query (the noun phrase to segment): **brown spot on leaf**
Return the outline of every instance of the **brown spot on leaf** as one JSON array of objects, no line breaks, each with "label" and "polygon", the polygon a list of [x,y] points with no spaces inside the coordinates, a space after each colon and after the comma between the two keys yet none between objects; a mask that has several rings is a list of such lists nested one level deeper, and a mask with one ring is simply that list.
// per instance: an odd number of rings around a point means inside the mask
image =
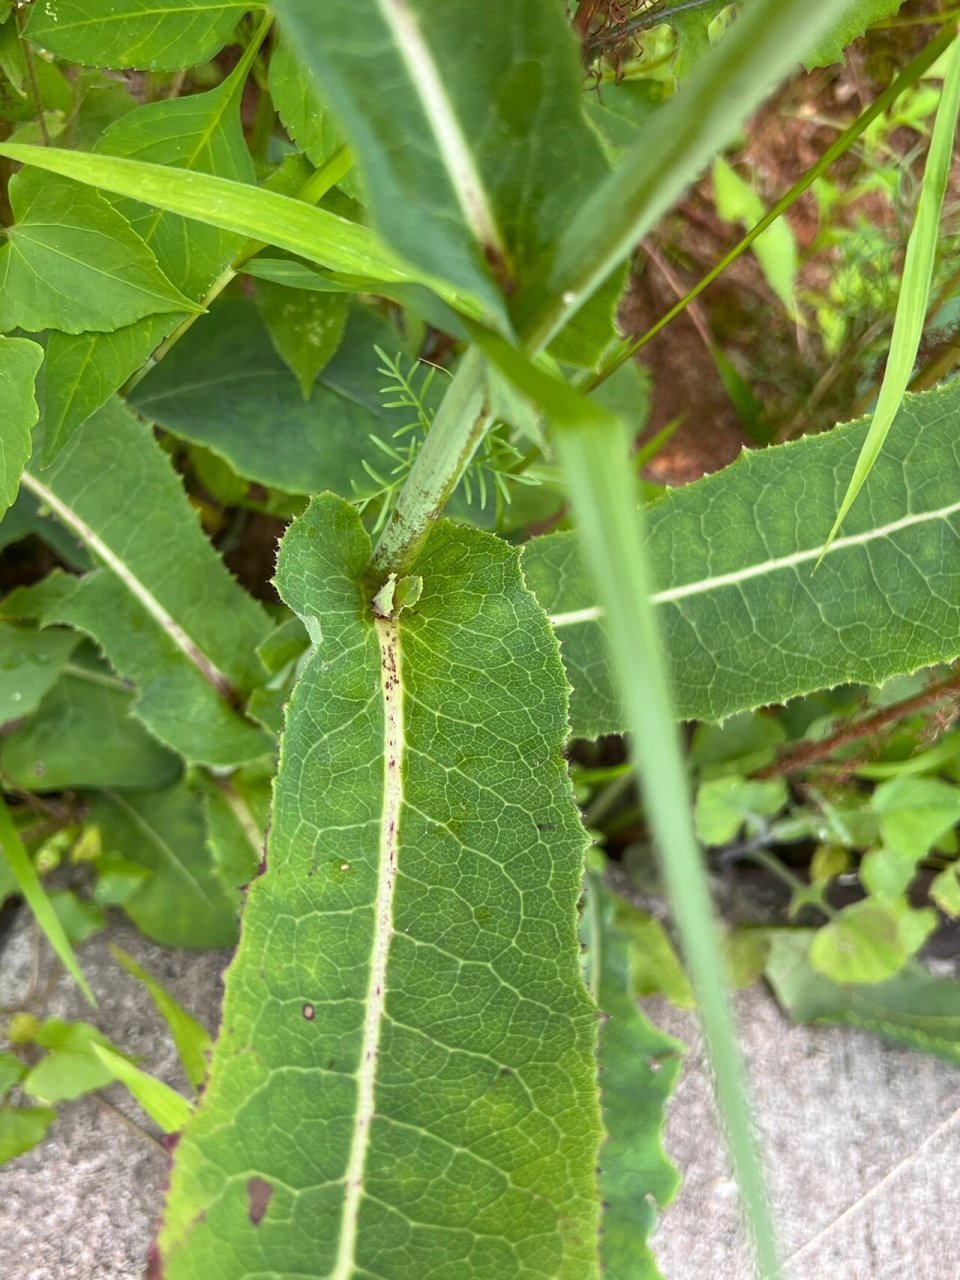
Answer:
[{"label": "brown spot on leaf", "polygon": [[251,1223],[256,1227],[260,1225],[266,1213],[275,1189],[271,1183],[260,1177],[253,1177],[247,1181],[248,1207],[248,1216]]},{"label": "brown spot on leaf", "polygon": [[313,1021],[316,1015],[315,1007],[309,1003],[305,1003],[302,1008],[302,1014],[305,1020],[309,1021]]}]

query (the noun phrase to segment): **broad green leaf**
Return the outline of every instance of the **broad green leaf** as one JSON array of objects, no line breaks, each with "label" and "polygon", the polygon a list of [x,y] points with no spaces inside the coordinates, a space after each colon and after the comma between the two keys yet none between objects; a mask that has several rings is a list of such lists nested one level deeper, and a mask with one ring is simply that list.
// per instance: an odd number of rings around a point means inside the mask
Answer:
[{"label": "broad green leaf", "polygon": [[890,849],[916,862],[927,855],[933,845],[960,821],[960,789],[936,779],[905,776],[891,779],[877,787],[870,799],[869,809],[878,816],[883,840]]},{"label": "broad green leaf", "polygon": [[929,908],[914,910],[904,898],[885,901],[869,898],[844,908],[816,932],[809,953],[810,963],[820,974],[839,984],[850,983],[862,985],[883,982],[897,974],[918,951],[937,924],[936,912]]},{"label": "broad green leaf", "polygon": [[111,952],[125,971],[144,985],[169,1028],[189,1082],[197,1090],[202,1085],[207,1069],[206,1055],[213,1045],[207,1030],[181,1006],[175,999],[151,974],[120,948],[114,945]]},{"label": "broad green leaf", "polygon": [[[795,321],[798,316],[794,287],[798,266],[797,247],[790,225],[784,218],[779,218],[753,241],[752,250],[770,287],[783,304],[788,316]],[[713,180],[717,211],[721,217],[730,222],[741,222],[747,230],[763,218],[766,212],[762,201],[751,185],[737,173],[727,161],[719,157],[714,161]]]},{"label": "broad green leaf", "polygon": [[[268,84],[271,98],[286,132],[315,167],[326,164],[345,143],[343,132],[322,100],[311,78],[291,51],[290,42],[281,35],[274,48],[270,59]],[[345,193],[364,204],[365,198],[361,183],[352,168],[338,184]]]},{"label": "broad green leaf", "polygon": [[[289,1275],[420,1277],[432,1258],[448,1274],[586,1280],[597,1276],[595,1174],[599,1127],[594,1090],[595,1016],[579,976],[575,930],[583,841],[561,755],[565,731],[565,685],[554,642],[519,573],[517,553],[489,535],[438,523],[413,568],[425,584],[419,603],[394,622],[374,619],[363,578],[372,547],[354,509],[329,496],[318,499],[283,540],[278,579],[284,598],[320,637],[289,706],[265,869],[249,889],[239,952],[229,971],[223,1025],[207,1089],[179,1144],[159,1245],[167,1280],[205,1273],[213,1280],[266,1269]],[[291,1125],[310,1140],[290,1143]]]},{"label": "broad green leaf", "polygon": [[222,882],[207,844],[202,799],[182,783],[166,790],[121,793],[117,791],[99,793],[91,799],[90,818],[101,830],[104,850],[146,868],[150,874],[121,905],[142,933],[165,945],[196,948],[231,946],[236,937],[239,894]]},{"label": "broad green leaf", "polygon": [[729,5],[729,0],[704,0],[694,7],[677,4],[675,14],[668,11],[675,6],[667,3],[664,20],[670,22],[676,32],[676,50],[673,65],[673,72],[682,85],[699,60],[710,50],[710,25],[725,7]]},{"label": "broad green leaf", "polygon": [[[6,778],[24,790],[43,792],[76,788],[165,786],[174,781],[183,769],[179,760],[151,737],[131,714],[134,695],[94,656],[81,652],[44,697],[36,713],[0,740],[0,765]],[[59,639],[63,632],[46,630],[39,635]]]},{"label": "broad green leaf", "polygon": [[61,925],[68,940],[74,947],[79,945],[104,927],[104,913],[98,905],[84,900],[70,890],[59,890],[48,895],[50,904]]},{"label": "broad green leaf", "polygon": [[783,778],[763,780],[744,778],[734,775],[706,780],[698,789],[694,813],[695,827],[698,839],[707,845],[718,846],[730,842],[745,825],[749,834],[756,834],[763,822],[778,813],[788,802],[788,788]]},{"label": "broad green leaf", "polygon": [[32,861],[23,844],[6,803],[0,797],[0,852],[33,916],[56,955],[77,984],[90,1004],[96,1005],[96,1000],[82,972],[64,928],[52,906]]},{"label": "broad green leaf", "polygon": [[657,1030],[637,1007],[632,988],[627,937],[617,928],[617,901],[596,874],[588,876],[583,922],[588,985],[603,1014],[599,1053],[602,1114],[607,1135],[600,1152],[599,1192],[603,1203],[601,1258],[605,1274],[616,1280],[662,1280],[647,1242],[656,1222],[656,1211],[673,1201],[681,1178],[661,1146],[666,1103],[678,1079],[682,1045]]},{"label": "broad green leaf", "polygon": [[234,773],[229,780],[219,779],[211,780],[203,789],[204,810],[208,845],[223,883],[233,888],[243,888],[258,874],[264,857],[273,773],[271,760],[269,765],[252,765]]},{"label": "broad green leaf", "polygon": [[635,998],[662,994],[679,1008],[694,1008],[696,1002],[689,980],[672,942],[663,924],[656,918],[620,903],[615,919],[616,929],[626,937],[629,951],[631,990]]},{"label": "broad green leaf", "polygon": [[44,58],[30,57],[26,44],[19,37],[19,24],[15,21],[3,23],[0,27],[0,104],[0,113],[5,121],[33,124],[42,111],[46,112],[48,133],[55,118],[62,120],[72,112],[73,100],[71,86],[61,69]]},{"label": "broad green leaf", "polygon": [[105,6],[102,0],[46,0],[31,7],[26,33],[29,39],[64,58],[89,65],[150,70],[175,70],[207,61],[229,40],[238,22],[249,9],[255,6],[244,0],[114,0]]},{"label": "broad green leaf", "polygon": [[629,255],[637,242],[672,205],[719,151],[734,138],[743,123],[850,0],[821,0],[813,8],[807,0],[753,0],[717,47],[701,59],[686,85],[658,114],[656,129],[646,130],[622,156],[619,165],[563,218],[559,233],[510,304],[517,333],[530,350],[540,350]]},{"label": "broad green leaf", "polygon": [[23,483],[81,540],[104,567],[80,579],[64,580],[43,620],[73,625],[96,639],[117,671],[137,685],[136,713],[159,739],[193,762],[230,766],[270,750],[270,740],[234,709],[240,694],[265,677],[254,650],[271,629],[266,612],[237,586],[200,530],[198,520],[169,461],[149,428],[116,400],[82,424],[50,467],[26,471]]},{"label": "broad green leaf", "polygon": [[276,352],[297,378],[304,400],[308,400],[319,373],[335,354],[343,339],[350,302],[345,295],[288,289],[267,281],[261,281],[257,288],[257,303],[259,312]]},{"label": "broad green leaf", "polygon": [[149,204],[166,211],[287,250],[327,268],[357,277],[355,287],[362,289],[366,281],[379,292],[388,292],[391,284],[424,284],[455,310],[478,318],[486,314],[481,301],[403,263],[369,228],[286,195],[213,176],[130,159],[79,153],[61,149],[2,143],[0,154],[19,162]]},{"label": "broad green leaf", "polygon": [[12,506],[17,497],[22,473],[32,453],[31,433],[38,417],[38,408],[34,392],[34,383],[43,360],[43,350],[38,344],[24,339],[0,337],[0,403],[3,407],[0,423],[0,517]]},{"label": "broad green leaf", "polygon": [[0,550],[31,536],[35,536],[50,548],[65,565],[75,569],[89,569],[93,565],[82,544],[57,522],[29,491],[22,487],[14,506],[0,519]]},{"label": "broad green leaf", "polygon": [[116,1047],[95,1027],[85,1021],[67,1022],[56,1019],[49,1019],[28,1031],[26,1024],[22,1033],[11,1032],[11,1038],[32,1042],[45,1051],[44,1056],[28,1073],[22,1083],[23,1092],[43,1102],[52,1103],[76,1098],[105,1086],[113,1079],[112,1072],[103,1065],[95,1053],[95,1045],[116,1051]]},{"label": "broad green leaf", "polygon": [[935,978],[914,961],[889,981],[867,986],[839,985],[818,974],[810,965],[808,955],[814,930],[771,930],[772,949],[765,973],[780,1003],[796,1021],[805,1023],[853,1025],[914,1048],[960,1064],[960,984],[954,979]]},{"label": "broad green leaf", "polygon": [[[144,105],[128,113],[105,130],[96,146],[100,153],[210,173],[239,182],[253,183],[255,174],[240,122],[240,100],[250,61],[246,56],[220,86],[206,93]],[[183,316],[151,316],[108,333],[52,334],[48,340],[44,411],[46,460],[50,460],[72,430],[99,408],[145,361]],[[239,251],[243,238],[203,224],[163,213],[132,200],[112,201],[156,256],[169,281],[196,303]]]},{"label": "broad green leaf", "polygon": [[28,1069],[27,1065],[15,1054],[8,1052],[0,1052],[0,1097],[4,1097],[23,1077]]},{"label": "broad green leaf", "polygon": [[217,452],[239,476],[292,493],[313,493],[327,489],[352,497],[352,481],[363,480],[362,460],[382,466],[383,455],[370,440],[371,435],[388,442],[395,430],[410,420],[410,411],[386,410],[379,389],[383,386],[374,344],[396,353],[398,342],[394,329],[366,309],[354,308],[341,349],[322,371],[309,399],[305,401],[300,387],[274,349],[250,301],[226,300],[195,326],[196,341],[180,344],[133,392],[132,403],[168,432]]},{"label": "broad green leaf", "polygon": [[895,15],[902,6],[903,0],[849,0],[845,10],[818,39],[812,48],[808,48],[803,60],[808,70],[844,61],[844,49],[852,41],[862,34],[874,23],[884,18]]},{"label": "broad green leaf", "polygon": [[960,913],[960,865],[954,863],[935,876],[931,883],[929,892],[931,900],[949,917],[956,918]]},{"label": "broad green leaf", "polygon": [[191,1111],[191,1105],[188,1100],[164,1083],[137,1067],[125,1057],[101,1045],[93,1044],[91,1049],[97,1058],[113,1077],[125,1086],[162,1132],[169,1134],[178,1132],[184,1128]]},{"label": "broad green leaf", "polygon": [[878,458],[902,404],[911,376],[925,325],[938,243],[941,210],[951,173],[953,153],[960,114],[960,40],[956,40],[947,57],[947,69],[925,168],[922,187],[907,247],[890,348],[874,414],[855,467],[824,548],[824,554],[831,545]]},{"label": "broad green leaf", "polygon": [[13,1107],[0,1105],[0,1165],[30,1150],[41,1142],[58,1114],[54,1109],[46,1107]]},{"label": "broad green leaf", "polygon": [[111,331],[154,313],[193,311],[197,309],[163,274],[152,251],[124,218],[103,196],[78,183],[26,169],[10,179],[10,200],[17,221],[6,233],[6,242],[0,249],[0,329],[36,331],[49,328],[75,334],[85,330]]},{"label": "broad green leaf", "polygon": [[31,715],[52,686],[56,683],[80,640],[76,634],[65,630],[46,630],[42,632],[0,623],[0,725]]},{"label": "broad green leaf", "polygon": [[468,0],[437,5],[429,0],[325,0],[277,0],[275,8],[292,46],[337,114],[354,150],[375,218],[385,237],[412,263],[481,297],[494,315],[502,314],[502,290],[511,291],[527,279],[533,262],[548,249],[584,192],[606,175],[607,167],[598,139],[583,117],[582,75],[574,39],[559,5],[533,0],[489,0],[483,10],[483,41],[463,38],[476,27],[477,7]]},{"label": "broad green leaf", "polygon": [[[658,610],[681,718],[711,720],[845,682],[879,685],[891,677],[960,655],[960,590],[954,566],[960,545],[960,508],[953,479],[960,464],[955,426],[960,409],[960,386],[955,384],[906,399],[882,454],[844,530],[813,574],[821,546],[866,434],[866,421],[819,436],[743,456],[732,468],[669,494],[647,513],[648,541]],[[594,575],[584,568],[573,534],[556,534],[530,542],[523,554],[525,577],[554,622],[574,692],[570,709],[574,735],[588,737],[624,730],[625,720],[613,690],[600,627]]]}]

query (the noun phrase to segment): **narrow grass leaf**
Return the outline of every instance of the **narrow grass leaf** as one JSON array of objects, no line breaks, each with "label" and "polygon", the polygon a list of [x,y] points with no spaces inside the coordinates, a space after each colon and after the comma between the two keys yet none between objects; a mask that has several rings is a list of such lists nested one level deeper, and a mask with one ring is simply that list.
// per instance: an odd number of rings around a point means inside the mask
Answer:
[{"label": "narrow grass leaf", "polygon": [[96,1057],[117,1081],[124,1084],[143,1109],[165,1134],[179,1133],[184,1128],[192,1110],[190,1102],[165,1083],[148,1074],[119,1053],[99,1044],[92,1044],[91,1048]]},{"label": "narrow grass leaf", "polygon": [[829,549],[879,455],[906,393],[923,332],[937,250],[940,215],[950,173],[960,108],[960,40],[955,40],[947,61],[947,69],[928,154],[920,197],[908,243],[890,349],[874,415],[852,477],[823,550]]},{"label": "narrow grass leaf", "polygon": [[91,1005],[96,1006],[97,1002],[83,974],[72,947],[21,839],[6,803],[0,798],[0,847],[20,892],[52,948]]},{"label": "narrow grass leaf", "polygon": [[169,1028],[189,1082],[197,1091],[203,1083],[207,1068],[206,1055],[213,1045],[208,1032],[149,972],[118,946],[112,945],[110,949],[115,958],[125,971],[145,986],[158,1010]]},{"label": "narrow grass leaf", "polygon": [[0,155],[120,195],[292,252],[320,265],[358,277],[358,288],[365,282],[424,283],[453,308],[480,319],[486,308],[475,298],[408,266],[385,246],[373,230],[291,197],[216,176],[125,158],[74,152],[67,150],[2,143]]},{"label": "narrow grass leaf", "polygon": [[725,968],[711,906],[707,879],[694,834],[689,791],[662,643],[650,595],[647,551],[629,455],[630,435],[616,416],[545,372],[497,336],[477,333],[476,339],[484,353],[542,409],[553,428],[552,441],[571,499],[586,563],[590,566],[606,619],[605,633],[617,687],[622,695],[633,759],[657,846],[669,898],[698,1000],[700,1014],[715,1075],[717,1097],[726,1126],[747,1220],[764,1271],[776,1269],[777,1252],[746,1096],[746,1084],[723,975]]}]

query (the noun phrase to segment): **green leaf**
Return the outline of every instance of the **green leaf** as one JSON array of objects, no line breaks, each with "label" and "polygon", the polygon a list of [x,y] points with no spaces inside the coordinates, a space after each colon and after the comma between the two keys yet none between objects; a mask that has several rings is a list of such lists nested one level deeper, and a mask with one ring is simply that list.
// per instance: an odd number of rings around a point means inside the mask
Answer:
[{"label": "green leaf", "polygon": [[[492,536],[439,523],[411,569],[423,578],[423,596],[395,622],[375,621],[362,580],[372,547],[354,509],[329,496],[318,499],[283,540],[278,581],[288,603],[322,637],[290,703],[271,824],[267,871],[250,885],[239,952],[228,974],[224,1020],[207,1089],[178,1147],[160,1245],[167,1280],[181,1280],[229,1253],[229,1269],[419,1277],[430,1257],[451,1274],[532,1274],[581,1280],[596,1276],[595,1162],[600,1130],[594,1091],[595,1016],[579,978],[575,927],[584,842],[562,760],[566,692],[555,644],[520,576],[517,554]],[[287,1116],[311,1139],[291,1146]]]},{"label": "green leaf", "polygon": [[[271,55],[268,82],[271,98],[286,132],[316,168],[326,164],[345,143],[343,132],[322,100],[314,83],[292,52],[290,42],[281,35]],[[364,193],[355,173],[350,171],[338,184],[345,193],[364,203]]]},{"label": "green leaf", "polygon": [[110,947],[112,953],[124,970],[146,987],[155,1005],[169,1028],[188,1079],[195,1090],[199,1089],[205,1079],[207,1068],[206,1055],[213,1045],[207,1030],[182,1007],[168,991],[145,969],[128,954],[116,945]]},{"label": "green leaf", "polygon": [[237,23],[252,6],[243,0],[113,0],[106,9],[101,0],[46,0],[31,8],[25,34],[30,40],[69,60],[95,66],[149,70],[175,70],[207,61],[229,40]]},{"label": "green leaf", "polygon": [[42,1141],[57,1115],[55,1109],[44,1107],[16,1107],[0,1106],[0,1165],[30,1150]]},{"label": "green leaf", "polygon": [[[76,788],[164,786],[174,781],[183,769],[178,758],[155,741],[131,715],[133,695],[95,656],[81,652],[44,697],[36,713],[0,740],[0,766],[8,779],[23,790],[43,792]],[[40,632],[41,636],[60,637],[68,632]]]},{"label": "green leaf", "polygon": [[733,775],[706,780],[698,789],[695,807],[695,826],[698,839],[707,845],[718,846],[733,840],[746,823],[748,833],[754,834],[762,827],[764,820],[775,815],[787,804],[789,794],[785,780],[781,778],[765,780],[747,779]]},{"label": "green leaf", "polygon": [[628,941],[617,925],[617,899],[604,886],[599,875],[588,876],[583,922],[588,985],[605,1017],[601,1028],[599,1055],[602,1114],[608,1138],[601,1148],[599,1190],[603,1204],[601,1261],[607,1275],[625,1280],[661,1280],[647,1241],[656,1224],[656,1207],[663,1208],[675,1198],[681,1178],[661,1146],[666,1103],[678,1080],[683,1045],[658,1031],[637,1007],[632,990]]},{"label": "green leaf", "polygon": [[[249,67],[245,57],[221,85],[206,93],[144,105],[128,113],[105,130],[97,144],[98,152],[213,174],[239,182],[253,183],[255,174],[240,122],[240,100]],[[45,384],[45,462],[50,460],[75,427],[97,410],[145,361],[183,316],[151,316],[108,333],[52,334],[48,342]],[[243,238],[203,224],[163,213],[132,200],[114,200],[115,205],[156,256],[169,281],[191,299],[197,302],[243,246]]]},{"label": "green leaf", "polygon": [[271,628],[266,612],[237,586],[204,536],[177,476],[149,428],[114,400],[78,429],[50,467],[26,471],[23,483],[81,540],[104,567],[80,579],[65,580],[43,619],[75,626],[96,640],[119,673],[137,684],[135,712],[158,738],[193,762],[230,766],[270,750],[270,740],[234,709],[239,695],[266,676],[254,652]]},{"label": "green leaf", "polygon": [[43,1102],[52,1103],[76,1098],[108,1085],[113,1077],[112,1072],[103,1066],[95,1052],[95,1045],[116,1051],[115,1047],[97,1028],[86,1022],[66,1022],[56,1019],[48,1019],[34,1029],[28,1038],[46,1052],[39,1062],[28,1073],[21,1084],[25,1093]]},{"label": "green leaf", "polygon": [[960,1065],[960,984],[956,980],[935,978],[915,962],[888,981],[869,986],[837,985],[811,969],[808,956],[813,930],[771,930],[772,947],[766,973],[779,1001],[797,1022],[858,1026],[923,1052],[934,1054]]},{"label": "green leaf", "polygon": [[[791,229],[785,218],[779,218],[753,241],[752,250],[762,270],[768,285],[783,304],[788,316],[794,320],[798,319],[794,286],[798,268],[797,246]],[[713,177],[717,213],[727,221],[742,223],[747,231],[764,217],[766,211],[762,201],[751,185],[734,170],[721,156],[714,161]]]},{"label": "green leaf", "polygon": [[214,176],[129,159],[78,153],[67,150],[0,143],[0,155],[113,192],[248,238],[277,246],[330,269],[356,277],[354,288],[362,289],[365,282],[376,286],[376,292],[389,293],[391,285],[424,284],[457,311],[479,318],[486,314],[480,301],[406,265],[370,229],[291,197]]},{"label": "green leaf", "polygon": [[696,1002],[689,980],[670,938],[660,921],[621,902],[618,906],[615,922],[617,930],[626,937],[629,949],[631,990],[634,997],[639,998],[655,995],[663,995],[677,1007],[693,1009]]},{"label": "green leaf", "polygon": [[468,0],[437,6],[429,0],[383,3],[374,0],[278,0],[275,8],[295,52],[323,90],[352,143],[376,220],[386,238],[412,263],[484,299],[493,315],[502,316],[502,289],[511,290],[526,279],[535,260],[548,249],[584,191],[606,175],[607,167],[598,139],[583,117],[582,73],[574,40],[559,6],[535,0],[491,0],[484,6],[482,47],[463,36],[477,25],[477,7]]},{"label": "green leaf", "polygon": [[38,344],[23,339],[0,337],[0,401],[4,406],[2,422],[0,426],[0,517],[12,506],[17,497],[22,473],[32,453],[31,433],[39,413],[34,393],[34,383],[43,360],[43,350]]},{"label": "green leaf", "polygon": [[64,928],[52,906],[31,859],[23,844],[6,803],[0,797],[0,849],[19,890],[30,909],[39,927],[57,956],[79,987],[90,1004],[96,1006],[96,1000],[82,972]]},{"label": "green leaf", "polygon": [[124,1084],[161,1131],[168,1134],[180,1132],[185,1126],[192,1109],[190,1102],[166,1084],[143,1071],[121,1055],[103,1046],[95,1044],[91,1046],[96,1057],[116,1080]]},{"label": "green leaf", "polygon": [[730,0],[705,0],[695,7],[676,6],[678,12],[670,13],[672,6],[668,3],[664,20],[674,27],[676,34],[676,51],[673,64],[673,72],[682,84],[701,58],[711,47],[709,36],[709,27],[722,10],[728,6]]},{"label": "green leaf", "polygon": [[951,173],[953,152],[960,112],[960,40],[956,40],[947,58],[947,70],[925,168],[923,183],[907,248],[889,353],[875,411],[855,467],[824,548],[824,554],[831,545],[878,458],[903,402],[910,380],[925,325],[939,237],[940,214]]},{"label": "green leaf", "polygon": [[163,275],[155,256],[125,218],[98,193],[74,182],[27,169],[15,175],[10,181],[10,199],[16,220],[0,250],[0,329],[40,330],[49,328],[75,334],[85,330],[111,331],[155,313],[199,310]]},{"label": "green leaf", "polygon": [[817,971],[837,983],[870,984],[882,982],[897,974],[917,952],[937,924],[936,912],[928,908],[915,911],[904,898],[887,901],[868,898],[843,909],[817,932],[810,949],[810,962]]},{"label": "green leaf", "polygon": [[48,630],[40,632],[0,623],[0,726],[31,715],[52,686],[56,683],[80,640],[76,634],[65,630]]},{"label": "green leaf", "polygon": [[348,316],[349,300],[345,295],[289,289],[261,280],[257,288],[258,309],[276,352],[297,378],[304,400],[308,400],[319,373],[335,354],[343,339]]},{"label": "green leaf", "polygon": [[197,341],[180,344],[133,392],[132,401],[138,409],[171,433],[215,451],[242,477],[292,493],[314,493],[327,489],[351,497],[353,481],[363,477],[362,460],[382,466],[383,455],[370,440],[371,435],[388,442],[394,431],[409,421],[410,412],[385,409],[380,391],[383,384],[374,345],[395,351],[399,342],[393,329],[366,309],[354,307],[341,348],[323,369],[309,400],[274,350],[250,301],[226,300],[195,326]]},{"label": "green leaf", "polygon": [[[762,451],[747,451],[732,468],[669,494],[648,512],[648,539],[657,603],[681,719],[713,720],[844,682],[880,685],[891,677],[960,655],[960,619],[955,568],[960,536],[960,507],[953,482],[960,460],[954,423],[960,410],[960,386],[955,384],[906,399],[885,448],[844,531],[813,575],[823,540],[866,434],[866,421],[830,433]],[[534,539],[523,552],[525,578],[554,622],[574,692],[570,709],[574,735],[590,737],[626,728],[603,647],[594,575],[584,568],[573,533]]]},{"label": "green leaf", "polygon": [[849,0],[845,10],[827,29],[807,52],[804,58],[804,63],[808,70],[844,61],[844,48],[869,28],[873,23],[896,14],[903,4],[903,0]]},{"label": "green leaf", "polygon": [[658,112],[656,129],[644,129],[637,141],[625,151],[616,170],[594,186],[563,220],[555,241],[543,255],[524,287],[511,300],[511,311],[518,334],[529,350],[540,350],[631,253],[636,243],[675,202],[715,155],[734,138],[742,124],[832,20],[842,13],[849,0],[822,0],[812,8],[808,0],[753,0],[717,47],[701,59],[683,89]]},{"label": "green leaf", "polygon": [[870,810],[878,816],[883,841],[891,850],[915,861],[925,857],[933,845],[960,820],[960,789],[935,779],[905,776],[892,779],[877,787],[870,800]]},{"label": "green leaf", "polygon": [[61,890],[49,894],[49,901],[70,943],[76,947],[104,927],[104,913],[98,905],[85,901],[69,890]]},{"label": "green leaf", "polygon": [[27,1065],[15,1054],[8,1052],[0,1052],[0,1097],[4,1097],[23,1077],[28,1069]]},{"label": "green leaf", "polygon": [[230,946],[236,939],[239,893],[222,882],[207,844],[202,798],[183,784],[161,791],[99,793],[91,800],[90,819],[101,829],[104,849],[145,868],[150,874],[121,905],[137,927],[149,937],[167,946],[202,948]]}]

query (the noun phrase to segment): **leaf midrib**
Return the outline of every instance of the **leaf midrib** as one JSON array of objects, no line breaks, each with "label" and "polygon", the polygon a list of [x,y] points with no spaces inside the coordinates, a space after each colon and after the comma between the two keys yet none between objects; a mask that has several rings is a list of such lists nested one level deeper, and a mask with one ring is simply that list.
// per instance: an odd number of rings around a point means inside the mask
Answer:
[{"label": "leaf midrib", "polygon": [[[813,547],[743,567],[737,570],[708,577],[657,592],[650,597],[654,604],[671,603],[751,580],[808,563],[816,563],[820,558],[823,544],[819,543]],[[944,507],[920,513],[914,513],[858,534],[837,538],[824,554],[824,559],[834,556],[839,552],[879,541],[905,529],[939,520],[945,520],[960,511],[960,500]],[[554,629],[599,620],[603,613],[599,606],[589,606],[578,610],[565,611],[549,616]]]}]

